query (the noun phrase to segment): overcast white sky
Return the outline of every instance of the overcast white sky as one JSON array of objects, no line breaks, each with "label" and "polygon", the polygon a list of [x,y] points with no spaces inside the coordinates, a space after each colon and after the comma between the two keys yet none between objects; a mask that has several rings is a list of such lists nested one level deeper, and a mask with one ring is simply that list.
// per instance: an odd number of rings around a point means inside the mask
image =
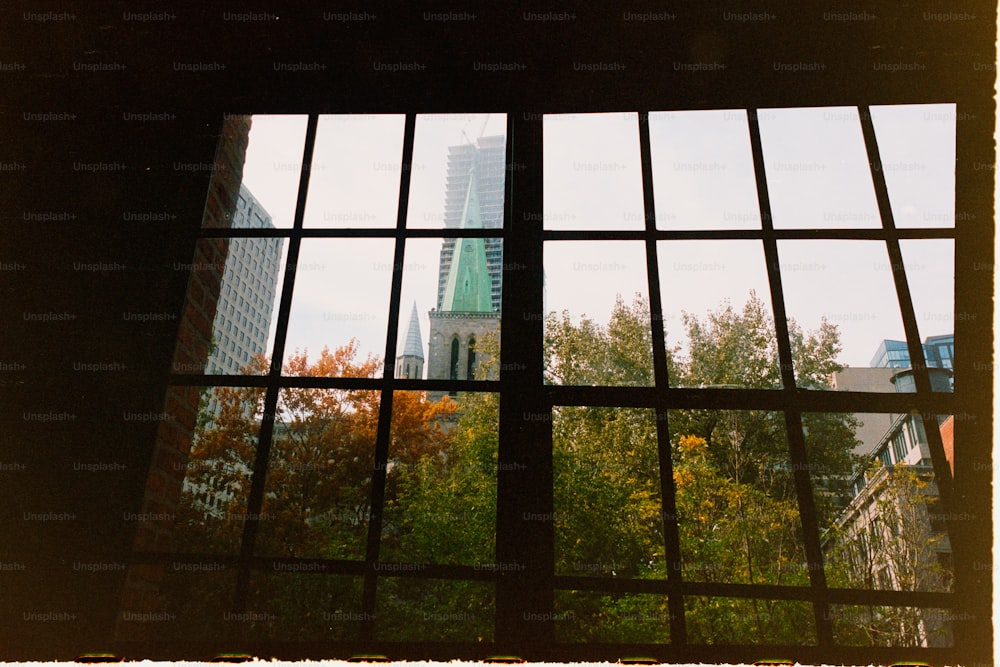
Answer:
[{"label": "overcast white sky", "polygon": [[[760,123],[774,224],[777,229],[876,228],[880,223],[856,108],[762,110]],[[657,226],[662,229],[760,229],[760,220],[745,111],[651,113],[650,127]],[[637,229],[644,227],[637,114],[589,114],[544,117],[545,228],[566,230]],[[885,246],[881,241],[779,241],[778,249],[788,314],[809,330],[825,316],[840,327],[846,365],[867,366],[880,340],[904,336]],[[324,345],[334,348],[357,336],[363,352],[383,356],[394,244],[388,239],[307,239],[303,243],[295,287],[287,349],[308,348],[312,358]],[[323,116],[320,120],[304,223],[306,227],[391,227],[395,225],[404,120],[398,116]],[[900,227],[952,227],[954,222],[955,107],[951,105],[872,108],[896,224]],[[702,314],[726,299],[739,309],[752,289],[770,303],[761,241],[666,241],[658,244],[661,287],[670,342],[684,342],[679,326],[681,311]],[[605,322],[617,295],[648,294],[644,245],[640,242],[562,242],[549,242],[544,249],[547,308]],[[418,116],[408,216],[409,227],[442,227],[448,147],[505,131],[505,115]],[[273,217],[276,227],[292,226],[306,116],[254,116],[243,181]],[[953,241],[921,240],[901,244],[921,337],[953,332]],[[427,311],[435,305],[439,239],[409,240],[404,263],[401,331],[404,335],[413,302],[417,303],[425,352],[429,327]]]}]

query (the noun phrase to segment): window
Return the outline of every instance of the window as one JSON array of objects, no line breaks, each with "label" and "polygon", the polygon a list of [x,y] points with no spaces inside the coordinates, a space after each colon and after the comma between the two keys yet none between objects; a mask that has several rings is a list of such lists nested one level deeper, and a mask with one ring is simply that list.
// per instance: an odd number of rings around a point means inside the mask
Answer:
[{"label": "window", "polygon": [[[854,453],[889,464],[906,456],[903,438],[860,452],[859,414],[918,414],[935,472],[948,469],[935,415],[950,412],[952,393],[934,390],[926,367],[907,363],[929,333],[918,328],[903,241],[949,241],[919,252],[953,253],[953,225],[893,225],[893,213],[914,197],[935,212],[948,204],[882,174],[896,151],[930,139],[913,129],[906,142],[880,141],[895,117],[893,108],[830,108],[685,111],[545,116],[541,122],[497,115],[245,117],[251,129],[244,183],[276,222],[251,230],[229,230],[206,218],[199,254],[222,253],[229,238],[271,239],[274,304],[262,303],[269,326],[264,365],[177,379],[176,391],[211,386],[239,427],[214,457],[234,452],[227,520],[212,523],[201,557],[234,563],[235,574],[164,582],[185,619],[214,618],[190,600],[235,600],[240,614],[266,608],[267,615],[236,630],[243,639],[286,636],[330,643],[420,641],[477,645],[515,636],[555,639],[559,645],[593,641],[686,649],[710,644],[850,646],[857,641],[834,611],[858,604],[858,591],[878,591],[884,610],[958,608],[942,572],[933,587],[905,587],[900,569],[885,559],[887,540],[913,538],[921,528],[890,517],[886,474],[852,467]],[[920,295],[926,304],[953,298],[939,275]],[[281,136],[281,156],[255,157],[255,139]],[[947,145],[923,147],[934,160],[953,161]],[[947,508],[950,478],[934,486]],[[941,175],[932,185],[949,191],[955,184]],[[304,616],[297,598],[320,613]]]},{"label": "window", "polygon": [[475,342],[475,336],[469,338],[467,345],[467,358],[466,373],[465,375],[466,379],[473,379],[475,376],[475,363],[476,359]]},{"label": "window", "polygon": [[460,344],[458,339],[454,338],[452,341],[450,351],[449,379],[454,380],[458,379],[459,352]]},{"label": "window", "polygon": [[890,452],[888,448],[883,448],[879,453],[878,458],[885,466],[889,466],[893,463]]},{"label": "window", "polygon": [[893,452],[893,463],[900,463],[904,462],[908,452],[907,444],[904,436],[902,432],[901,432],[894,435],[892,440]]}]

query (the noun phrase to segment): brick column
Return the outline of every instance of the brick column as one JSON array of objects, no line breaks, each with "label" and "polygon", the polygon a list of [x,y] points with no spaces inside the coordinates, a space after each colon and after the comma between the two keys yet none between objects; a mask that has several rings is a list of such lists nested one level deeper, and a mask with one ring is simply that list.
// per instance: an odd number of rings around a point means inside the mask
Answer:
[{"label": "brick column", "polygon": [[[163,417],[159,423],[142,505],[138,512],[133,549],[137,552],[170,552],[174,543],[173,532],[190,450],[195,431],[200,398],[198,386],[169,386],[166,392]],[[228,239],[200,240],[196,245],[171,371],[177,374],[199,374],[204,372],[209,352],[213,326],[229,245]],[[250,116],[230,115],[225,117],[211,174],[202,227],[228,229],[235,213],[250,129]],[[164,565],[131,565],[128,571],[116,631],[117,639],[129,641],[153,639],[156,624],[126,620],[133,614],[163,612],[159,592],[165,569]]]}]

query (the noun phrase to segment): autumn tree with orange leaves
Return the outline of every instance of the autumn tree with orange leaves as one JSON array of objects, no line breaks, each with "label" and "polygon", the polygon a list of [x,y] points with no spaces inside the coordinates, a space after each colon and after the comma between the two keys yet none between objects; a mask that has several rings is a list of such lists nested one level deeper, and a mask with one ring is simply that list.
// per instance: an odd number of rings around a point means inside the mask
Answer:
[{"label": "autumn tree with orange leaves", "polygon": [[[285,388],[279,393],[255,552],[265,556],[363,559],[370,513],[376,433],[379,419],[380,391],[319,388]],[[194,552],[211,545],[219,552],[237,551],[246,513],[259,430],[264,410],[264,389],[249,387],[217,387],[212,390],[220,407],[215,415],[205,414],[192,447],[181,509],[179,539]],[[450,439],[442,424],[457,409],[454,401],[429,402],[424,392],[394,392],[390,465],[413,466],[423,457],[441,455]],[[312,361],[305,351],[294,354],[284,365],[285,375],[304,377],[375,378],[382,368],[381,361],[373,356],[358,360],[357,343],[353,341],[333,351],[326,348]],[[248,374],[262,374],[270,366],[264,357],[256,357],[247,369]],[[397,491],[390,483],[386,497],[392,499]]]}]

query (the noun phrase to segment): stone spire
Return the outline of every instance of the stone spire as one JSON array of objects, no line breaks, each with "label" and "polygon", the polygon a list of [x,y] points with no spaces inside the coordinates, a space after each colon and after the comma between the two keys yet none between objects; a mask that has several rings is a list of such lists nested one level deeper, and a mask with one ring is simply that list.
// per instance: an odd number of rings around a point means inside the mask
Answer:
[{"label": "stone spire", "polygon": [[424,355],[416,302],[414,301],[404,344],[402,352],[396,356],[395,371],[395,378],[419,379],[423,378]]},{"label": "stone spire", "polygon": [[[484,238],[457,238],[449,270],[442,307],[442,311],[492,313],[492,281],[488,271]],[[474,166],[471,171],[462,214],[462,228],[481,229],[482,225],[476,175]]]},{"label": "stone spire", "polygon": [[423,347],[416,303],[414,300],[412,308],[406,337],[403,351],[401,356],[414,357],[423,360]]}]

